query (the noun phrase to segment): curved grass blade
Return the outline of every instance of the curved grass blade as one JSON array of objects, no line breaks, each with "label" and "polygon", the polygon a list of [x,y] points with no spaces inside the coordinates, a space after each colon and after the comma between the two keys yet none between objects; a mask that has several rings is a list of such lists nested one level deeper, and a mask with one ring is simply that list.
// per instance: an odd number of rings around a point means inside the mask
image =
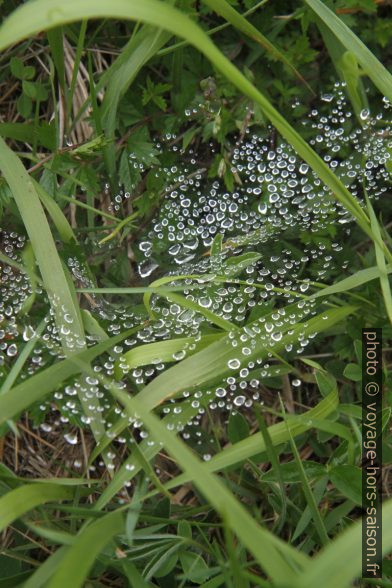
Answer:
[{"label": "curved grass blade", "polygon": [[225,335],[222,333],[202,336],[199,342],[195,342],[193,337],[171,339],[139,346],[132,349],[123,355],[119,361],[122,364],[126,363],[130,369],[157,362],[172,362],[179,361],[180,358],[176,359],[175,354],[182,351],[191,345],[193,349],[186,351],[193,354],[222,338]]},{"label": "curved grass blade", "polygon": [[[110,141],[114,139],[115,133],[117,111],[120,99],[131,84],[140,70],[155,54],[160,49],[164,46],[171,36],[167,31],[163,31],[151,26],[145,25],[135,33],[123,52],[127,57],[110,78],[102,105],[101,115],[105,132],[106,139]],[[113,181],[115,170],[115,151],[112,145],[104,147],[105,159],[107,163],[109,174]]]},{"label": "curved grass blade", "polygon": [[[54,314],[57,328],[58,328],[64,353],[69,357],[78,349],[86,347],[83,325],[80,317],[80,313],[69,284],[48,223],[32,179],[28,174],[19,159],[0,137],[0,168],[12,192],[30,240]],[[102,420],[94,418],[99,408],[99,399],[94,397],[90,400],[85,399],[84,394],[80,394],[79,398],[86,416],[95,422],[94,432],[98,439],[105,432]],[[63,325],[67,323],[67,335],[63,329]]]},{"label": "curved grass blade", "polygon": [[11,388],[16,380],[25,363],[32,352],[46,326],[46,322],[44,318],[36,329],[32,338],[28,341],[19,355],[17,359],[12,366],[3,383],[0,388],[0,395],[7,393]]},{"label": "curved grass blade", "polygon": [[73,241],[77,242],[77,240],[72,228],[58,204],[42,187],[39,183],[33,180],[34,186],[41,201],[51,218],[63,242],[67,243]]},{"label": "curved grass blade", "polygon": [[[243,328],[235,330],[233,337],[229,334],[217,342],[210,345],[205,349],[182,361],[157,377],[138,394],[138,399],[151,409],[168,398],[173,397],[183,391],[214,382],[228,374],[233,373],[231,362],[235,361],[235,369],[238,370],[250,361],[254,357],[261,359],[266,357],[271,350],[278,353],[288,344],[292,344],[296,342],[300,333],[304,335],[322,331],[345,318],[357,309],[352,306],[331,309],[312,318],[305,323],[299,323],[294,326],[286,324],[287,329],[291,328],[290,334],[282,334],[281,339],[277,342],[270,337],[265,330],[265,325],[255,321]],[[241,335],[245,335],[255,342],[249,355],[243,356],[239,350],[243,346]],[[237,341],[238,347],[233,347],[233,341]]]},{"label": "curved grass blade", "polygon": [[221,480],[206,470],[204,465],[184,443],[177,439],[176,435],[169,431],[165,426],[138,397],[131,398],[113,383],[101,377],[107,388],[112,394],[124,407],[130,416],[138,414],[158,444],[162,444],[208,500],[257,560],[261,566],[271,577],[277,583],[287,583],[293,576],[298,567],[303,568],[307,562],[307,557],[297,551],[267,530],[257,524],[241,503],[236,500]]},{"label": "curved grass blade", "polygon": [[42,563],[39,566],[23,585],[23,588],[41,588],[46,585],[46,583],[52,575],[57,568],[59,563],[64,556],[67,551],[67,546],[63,546],[58,549]]},{"label": "curved grass blade", "polygon": [[[295,588],[329,588],[347,588],[355,578],[360,576],[362,564],[362,521],[358,520],[336,538],[318,555],[312,561],[305,572],[300,573],[298,577],[292,584]],[[384,554],[388,554],[392,548],[392,500],[388,500],[383,506],[382,546]]]},{"label": "curved grass blade", "polygon": [[341,19],[328,8],[328,6],[319,0],[304,0],[306,4],[310,7],[332,32],[337,39],[345,46],[347,50],[354,54],[362,68],[382,94],[392,101],[392,76],[388,71],[366,46],[344,23]]},{"label": "curved grass blade", "polygon": [[84,585],[85,580],[98,555],[113,536],[122,532],[124,527],[123,517],[120,512],[113,512],[95,521],[86,527],[82,531],[75,540],[72,546],[68,549],[58,565],[54,574],[48,584],[48,588],[78,588]]},{"label": "curved grass blade", "polygon": [[[360,271],[336,283],[326,287],[308,297],[311,298],[317,298],[327,296],[338,293],[347,291],[362,285],[375,279],[380,278],[380,271],[377,265]],[[385,267],[387,274],[392,273],[392,265],[390,264]]]},{"label": "curved grass blade", "polygon": [[383,250],[379,243],[382,242],[381,230],[374,211],[366,191],[365,194],[372,230],[375,236],[374,243],[377,266],[379,271],[379,276],[382,294],[383,296],[386,312],[390,322],[392,325],[392,299],[391,290],[386,263]]},{"label": "curved grass blade", "polygon": [[[0,168],[11,189],[28,234],[40,269],[44,284],[51,299],[56,298],[61,304],[56,304],[53,309],[56,315],[58,324],[62,325],[64,321],[64,311],[60,310],[62,305],[65,308],[72,325],[75,337],[84,339],[83,329],[78,320],[78,314],[74,306],[72,298],[47,220],[44,213],[32,180],[27,173],[19,159],[0,137]],[[63,342],[64,350],[69,349],[64,336]]]},{"label": "curved grass blade", "polygon": [[294,76],[304,83],[313,95],[315,94],[312,89],[303,77],[285,55],[266,37],[255,27],[231,6],[230,6],[226,0],[203,0],[205,4],[206,4],[236,28],[255,41],[278,60],[286,65]]},{"label": "curved grass blade", "polygon": [[[223,450],[203,465],[209,471],[214,472],[235,466],[252,457],[265,451],[266,447],[264,442],[260,434],[257,433]],[[315,419],[324,419],[338,408],[339,402],[338,393],[335,389],[314,407],[302,415],[287,415],[286,420],[293,437],[299,435],[315,426]],[[282,421],[269,427],[268,432],[274,446],[287,442],[289,439],[286,423]],[[188,482],[190,478],[183,474],[166,484],[166,488],[170,489]]]},{"label": "curved grass blade", "polygon": [[195,312],[203,315],[210,323],[214,324],[219,327],[225,331],[235,330],[237,327],[236,325],[214,313],[207,308],[202,307],[201,305],[194,301],[190,300],[183,296],[176,294],[171,293],[166,296],[168,300],[178,304],[178,305],[191,310]]},{"label": "curved grass blade", "polygon": [[137,331],[139,327],[135,329],[131,329],[116,336],[106,340],[92,347],[81,351],[39,372],[15,387],[11,389],[0,397],[0,424],[14,417],[35,402],[43,398],[52,391],[67,378],[80,373],[80,364],[75,362],[76,358],[85,362],[89,362],[107,350],[111,348],[123,339]]},{"label": "curved grass blade", "polygon": [[4,530],[10,523],[22,516],[27,512],[38,506],[48,502],[71,499],[73,495],[73,488],[61,486],[57,484],[37,484],[28,484],[9,492],[0,499],[0,532]]},{"label": "curved grass blade", "polygon": [[0,28],[0,50],[44,29],[48,29],[67,23],[88,18],[119,18],[143,21],[169,31],[187,40],[197,48],[241,91],[258,104],[275,127],[309,165],[329,188],[334,196],[355,218],[358,224],[366,234],[372,237],[369,220],[360,204],[322,159],[291,126],[269,101],[221,52],[199,26],[178,10],[157,0],[146,0],[142,2],[123,0],[113,0],[109,4],[102,0],[69,0],[66,4],[58,0],[53,0],[49,3],[45,0],[35,0],[19,7],[6,19]]}]

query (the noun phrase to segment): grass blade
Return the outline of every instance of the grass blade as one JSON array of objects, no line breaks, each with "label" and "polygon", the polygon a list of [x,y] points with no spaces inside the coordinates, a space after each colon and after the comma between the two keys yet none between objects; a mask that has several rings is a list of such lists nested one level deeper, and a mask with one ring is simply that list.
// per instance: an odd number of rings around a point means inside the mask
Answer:
[{"label": "grass blade", "polygon": [[232,342],[236,340],[241,350],[241,336],[250,332],[255,328],[259,328],[259,320],[252,323],[241,329],[237,329],[233,339],[228,335],[217,342],[210,345],[205,349],[182,361],[157,377],[138,394],[139,399],[148,407],[153,408],[168,398],[175,396],[184,390],[208,384],[234,372],[228,363],[233,360],[239,361],[238,370],[244,364],[249,362],[253,357],[264,358],[270,352],[273,344],[273,351],[278,353],[288,344],[296,342],[300,333],[311,333],[315,331],[319,332],[340,321],[357,309],[353,305],[329,310],[320,314],[304,323],[298,323],[291,329],[290,334],[282,336],[281,340],[274,344],[273,340],[260,330],[257,336],[257,340],[250,355],[239,357],[238,348],[233,347]]},{"label": "grass blade", "polygon": [[[380,277],[380,271],[377,265],[360,271],[330,286],[328,286],[311,295],[310,298],[317,298],[350,290]],[[387,274],[392,273],[392,265],[390,264],[385,268]]]},{"label": "grass blade", "polygon": [[106,340],[90,348],[84,350],[43,370],[32,376],[27,380],[11,389],[0,397],[0,424],[12,418],[35,402],[43,398],[57,387],[62,382],[67,378],[80,372],[80,364],[74,362],[77,357],[85,362],[89,362],[128,336],[135,332],[139,328],[135,328],[124,332],[116,336]]},{"label": "grass blade", "polygon": [[55,484],[27,484],[8,493],[0,499],[0,532],[4,530],[7,526],[15,520],[34,508],[40,505],[48,502],[71,499],[73,495],[73,491],[70,487],[66,487]]},{"label": "grass blade", "polygon": [[224,0],[203,0],[205,3],[228,22],[243,33],[255,41],[276,58],[286,65],[289,69],[299,80],[305,84],[310,91],[314,94],[312,90],[303,77],[284,54],[276,46],[245,18]]},{"label": "grass blade", "polygon": [[307,562],[307,557],[286,544],[267,530],[258,525],[242,505],[232,495],[221,480],[206,470],[203,464],[186,445],[167,429],[155,415],[151,414],[147,406],[136,397],[132,398],[110,382],[106,380],[106,385],[115,398],[120,401],[131,417],[137,413],[148,428],[158,444],[162,443],[167,450],[217,511],[225,520],[232,530],[255,557],[265,571],[277,582],[288,582],[297,566],[303,567]]},{"label": "grass blade", "polygon": [[47,0],[38,0],[24,4],[14,11],[4,22],[0,28],[0,50],[44,29],[52,28],[67,23],[88,18],[118,18],[138,20],[163,28],[187,40],[197,48],[241,91],[258,104],[271,122],[281,134],[313,169],[320,178],[330,189],[335,198],[354,216],[358,224],[367,235],[372,236],[368,217],[356,199],[327,165],[274,107],[269,101],[222,53],[199,27],[184,14],[172,7],[156,0],[145,0],[141,3],[134,0],[114,0],[109,4],[102,0],[70,0],[65,4],[58,0],[53,0],[49,6]]},{"label": "grass blade", "polygon": [[392,325],[392,297],[390,284],[388,274],[384,253],[379,243],[382,242],[382,237],[380,227],[376,216],[367,194],[365,194],[372,230],[375,236],[374,242],[375,252],[382,294],[384,299],[385,308],[390,322]]},{"label": "grass blade", "polygon": [[392,76],[388,71],[357,36],[346,26],[342,20],[327,7],[328,6],[319,0],[303,0],[308,5],[333,33],[341,43],[345,46],[347,50],[354,54],[362,68],[382,94],[392,101]]},{"label": "grass blade", "polygon": [[[313,519],[316,531],[322,544],[325,545],[329,543],[329,538],[322,519],[314,496],[309,484],[296,444],[290,431],[290,429],[285,416],[285,421],[287,428],[290,443],[299,474],[301,481],[304,494]],[[284,406],[281,400],[281,407],[284,414]]]},{"label": "grass blade", "polygon": [[[299,575],[298,579],[291,584],[296,588],[329,588],[347,588],[353,579],[360,575],[362,563],[362,521],[358,520],[332,542],[317,556],[310,563],[307,570]],[[383,553],[388,554],[392,548],[392,499],[383,504],[383,520],[382,537]]]},{"label": "grass blade", "polygon": [[59,564],[54,574],[48,584],[48,588],[78,588],[83,586],[89,571],[93,565],[96,558],[113,536],[122,532],[124,525],[122,516],[120,512],[113,512],[95,521],[88,526],[84,528],[72,545],[66,552]]},{"label": "grass blade", "polygon": [[[212,472],[235,466],[247,459],[265,451],[266,447],[258,432],[257,433],[220,452],[209,461],[204,464],[205,468]],[[309,423],[309,421],[318,418],[325,418],[337,408],[339,403],[337,389],[328,395],[317,405],[302,415],[287,415],[287,422],[293,437],[297,436],[310,429],[314,425]],[[287,442],[289,438],[285,421],[269,426],[268,431],[271,441],[274,446]],[[169,490],[190,480],[184,474],[169,482],[166,486]]]}]

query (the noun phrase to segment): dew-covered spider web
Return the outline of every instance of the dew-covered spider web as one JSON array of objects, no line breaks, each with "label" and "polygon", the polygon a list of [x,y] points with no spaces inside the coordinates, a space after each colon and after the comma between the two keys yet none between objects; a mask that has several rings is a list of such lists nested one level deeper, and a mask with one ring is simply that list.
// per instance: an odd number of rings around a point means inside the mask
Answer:
[{"label": "dew-covered spider web", "polygon": [[[223,423],[233,411],[245,413],[255,403],[264,403],[263,383],[288,372],[294,390],[301,388],[301,379],[287,368],[296,357],[306,352],[319,333],[314,317],[325,314],[320,320],[328,320],[328,310],[337,306],[326,297],[314,296],[322,287],[351,274],[345,243],[356,228],[355,220],[305,162],[269,128],[252,127],[233,140],[225,166],[230,168],[232,183],[209,176],[208,165],[216,153],[216,144],[184,148],[174,135],[157,138],[155,148],[165,162],[154,169],[159,190],[151,218],[144,225],[131,229],[132,253],[137,286],[153,285],[163,290],[134,295],[110,296],[92,292],[81,296],[88,348],[116,335],[128,333],[109,350],[91,362],[93,374],[71,377],[31,411],[37,427],[44,436],[59,430],[70,445],[79,443],[78,426],[90,425],[94,430],[94,421],[102,421],[113,442],[107,457],[118,461],[118,446],[130,446],[128,452],[120,451],[126,468],[132,472],[132,443],[144,441],[148,446],[154,444],[139,418],[128,416],[105,388],[101,376],[116,380],[117,385],[132,396],[142,393],[157,399],[157,411],[171,429],[177,429],[207,461],[213,456],[215,444],[205,425],[212,414],[220,413]],[[1,261],[0,345],[1,377],[9,389],[64,358],[60,338],[66,336],[77,351],[84,344],[73,335],[72,320],[65,314],[63,326],[59,329],[45,292],[29,271],[23,271],[26,236],[1,230],[1,250],[15,265]],[[392,142],[388,100],[384,100],[378,113],[363,110],[357,118],[350,109],[342,84],[336,84],[331,92],[321,97],[319,108],[311,110],[299,130],[366,211],[365,192],[376,209],[379,199],[386,198],[390,180]],[[63,254],[78,290],[99,287],[80,256]],[[137,187],[130,184],[112,196],[111,213],[119,215]],[[182,373],[173,373],[173,390],[160,383],[165,373],[193,357],[184,388],[181,383]],[[36,342],[11,385],[8,374],[28,343]],[[99,244],[99,236],[94,245],[97,255],[104,250],[111,263],[116,264],[114,238]],[[79,399],[99,399],[99,408],[93,417],[84,415]],[[143,164],[130,153],[129,158],[139,175],[143,175]],[[198,108],[186,111],[191,121]],[[127,426],[115,427],[121,417]]]}]

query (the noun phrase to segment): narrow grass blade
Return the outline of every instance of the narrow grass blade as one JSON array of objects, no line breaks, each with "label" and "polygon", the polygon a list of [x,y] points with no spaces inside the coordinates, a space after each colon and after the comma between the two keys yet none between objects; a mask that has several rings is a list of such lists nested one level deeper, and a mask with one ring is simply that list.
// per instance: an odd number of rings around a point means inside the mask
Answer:
[{"label": "narrow grass blade", "polygon": [[363,121],[359,115],[364,108],[368,108],[368,102],[363,83],[355,54],[347,50],[344,46],[336,37],[331,29],[326,26],[324,22],[317,18],[317,24],[325,44],[330,57],[341,80],[346,84],[345,90],[350,100],[359,124],[363,125]]},{"label": "narrow grass blade", "polygon": [[211,504],[221,515],[243,543],[255,557],[263,569],[273,578],[275,582],[286,583],[292,578],[296,566],[304,567],[308,559],[267,530],[258,525],[246,510],[242,504],[235,499],[220,479],[206,470],[203,465],[190,449],[165,427],[157,417],[149,412],[149,408],[136,397],[131,398],[111,382],[107,381],[106,385],[115,398],[120,401],[130,415],[138,414],[148,428],[158,444],[162,443],[165,448],[172,456],[187,475],[191,477],[195,484]]},{"label": "narrow grass blade", "polygon": [[[297,447],[290,430],[290,427],[285,417],[285,423],[286,425],[290,443],[299,475],[302,483],[302,488],[310,511],[313,519],[316,530],[322,545],[325,545],[329,543],[329,538],[322,519],[314,496],[309,484]],[[285,416],[283,403],[281,399],[281,408]]]},{"label": "narrow grass blade", "polygon": [[[69,315],[75,337],[84,339],[83,329],[79,323],[78,318],[63,270],[47,220],[43,211],[32,180],[27,173],[19,159],[0,137],[0,168],[11,189],[33,247],[34,253],[38,263],[45,286],[49,296],[53,301],[54,297],[60,304],[55,304],[53,308],[56,314],[58,324],[62,325],[64,321],[64,311],[60,310],[62,305],[66,309],[65,313]],[[66,351],[68,347],[64,337],[64,347]]]},{"label": "narrow grass blade", "polygon": [[0,397],[0,424],[14,417],[35,402],[43,398],[52,391],[67,378],[80,372],[80,364],[75,363],[75,358],[81,359],[85,362],[89,362],[125,338],[139,329],[131,329],[116,336],[102,342],[90,348],[86,349],[39,372],[15,387],[11,389]]},{"label": "narrow grass blade", "polygon": [[46,326],[45,318],[37,327],[33,336],[26,344],[15,362],[12,366],[5,380],[0,388],[0,395],[7,393],[12,387],[24,365],[34,348]]},{"label": "narrow grass blade", "polygon": [[124,527],[123,517],[120,512],[113,512],[95,521],[83,529],[72,545],[66,552],[64,556],[58,565],[54,574],[48,584],[48,588],[78,588],[83,586],[86,578],[98,555],[113,536],[122,532]]},{"label": "narrow grass blade", "polygon": [[[182,361],[157,377],[138,394],[139,399],[151,408],[159,404],[168,398],[175,396],[184,390],[214,382],[228,374],[233,373],[230,363],[234,361],[238,369],[254,357],[265,358],[271,350],[278,353],[288,344],[295,344],[300,333],[307,334],[315,332],[320,332],[340,321],[357,309],[353,305],[329,310],[320,314],[304,323],[298,323],[291,329],[290,334],[283,334],[281,340],[276,342],[266,334],[265,329],[256,321],[241,329],[235,330],[233,339],[229,334],[217,342],[210,345],[205,349]],[[239,350],[243,345],[241,338],[242,335],[256,339],[249,355],[244,357]],[[233,348],[233,341],[237,341],[238,346]]]},{"label": "narrow grass blade", "polygon": [[271,438],[269,431],[262,414],[257,410],[256,416],[259,426],[259,428],[268,457],[271,464],[271,469],[276,473],[279,485],[282,508],[278,522],[275,529],[275,532],[278,536],[284,524],[287,512],[287,502],[283,476],[278,456],[275,450],[274,444]]},{"label": "narrow grass blade", "polygon": [[[336,538],[318,555],[312,560],[305,572],[301,573],[297,579],[290,584],[295,588],[335,588],[347,588],[355,578],[360,576],[362,564],[362,521],[358,520]],[[383,521],[382,536],[383,554],[388,554],[392,548],[392,499],[383,504]]]},{"label": "narrow grass blade", "polygon": [[183,296],[171,293],[167,297],[168,300],[178,304],[178,305],[191,310],[204,316],[208,321],[226,331],[237,329],[236,325],[214,313],[207,308],[202,307],[201,305],[194,301],[188,299]]},{"label": "narrow grass blade", "polygon": [[218,14],[224,18],[237,29],[255,41],[278,60],[285,64],[296,77],[307,86],[309,90],[313,93],[313,91],[303,77],[285,55],[266,37],[243,16],[239,13],[225,0],[202,0]]},{"label": "narrow grass blade", "polygon": [[51,28],[67,23],[88,18],[121,18],[142,21],[167,30],[187,40],[197,48],[236,86],[246,95],[260,105],[265,114],[281,134],[313,169],[320,178],[330,189],[335,198],[342,203],[355,218],[358,224],[367,235],[371,236],[369,220],[358,201],[326,164],[272,105],[268,100],[222,53],[196,24],[182,13],[171,6],[155,0],[143,0],[143,3],[125,0],[114,0],[109,4],[102,0],[70,0],[65,4],[58,0],[53,0],[49,6],[47,0],[36,0],[35,2],[22,5],[7,18],[0,28],[0,50],[44,29]]},{"label": "narrow grass blade", "polygon": [[158,360],[164,362],[172,362],[179,361],[182,357],[176,358],[176,354],[183,351],[187,347],[193,346],[192,351],[188,352],[193,354],[222,338],[223,334],[204,335],[196,344],[193,337],[173,339],[148,344],[136,347],[123,355],[119,361],[119,363],[127,365],[130,369],[149,364],[154,363]]},{"label": "narrow grass blade", "polygon": [[372,230],[375,236],[374,242],[375,252],[381,288],[383,296],[385,307],[390,322],[392,325],[392,297],[390,284],[388,274],[384,253],[384,252],[379,243],[382,242],[381,230],[374,211],[366,192],[365,194]]},{"label": "narrow grass blade", "polygon": [[346,48],[346,49],[354,54],[362,68],[382,94],[392,101],[392,76],[388,71],[365,45],[338,16],[328,8],[328,6],[319,0],[304,0],[305,2],[326,25]]},{"label": "narrow grass blade", "polygon": [[[131,84],[140,70],[170,38],[171,34],[151,26],[146,25],[139,29],[122,52],[128,57],[117,70],[110,77],[102,106],[101,113],[105,132],[106,140],[114,140],[117,117],[117,111],[120,99]],[[110,176],[113,179],[115,171],[115,149],[110,145],[104,149],[105,156]]]},{"label": "narrow grass blade", "polygon": [[66,553],[68,548],[64,546],[58,549],[43,562],[39,566],[30,577],[23,585],[23,588],[42,588],[53,574],[57,568],[60,562]]},{"label": "narrow grass blade", "polygon": [[[209,461],[204,464],[205,468],[212,472],[219,471],[229,467],[233,467],[256,455],[265,451],[266,447],[258,432],[257,433],[223,450]],[[313,408],[302,415],[287,415],[287,421],[293,438],[312,428],[312,424],[309,424],[309,419],[312,423],[317,418],[323,419],[337,409],[339,403],[337,390],[334,390]],[[274,446],[287,442],[289,438],[285,421],[269,426],[268,431],[271,441]],[[183,484],[190,480],[184,475],[180,475],[165,486],[169,489]]]},{"label": "narrow grass blade", "polygon": [[77,240],[72,228],[58,204],[42,187],[39,183],[34,181],[34,186],[41,201],[51,218],[63,242],[67,243],[72,241],[76,242]]},{"label": "narrow grass blade", "polygon": [[[380,277],[380,271],[377,265],[360,271],[330,286],[327,286],[314,294],[311,295],[310,298],[318,298],[350,290]],[[387,274],[392,273],[392,265],[390,264],[385,267]]]},{"label": "narrow grass blade", "polygon": [[4,530],[10,523],[22,516],[27,512],[38,506],[48,502],[55,502],[61,500],[71,499],[73,495],[73,490],[68,487],[61,486],[57,484],[28,484],[7,493],[0,500],[0,532]]}]

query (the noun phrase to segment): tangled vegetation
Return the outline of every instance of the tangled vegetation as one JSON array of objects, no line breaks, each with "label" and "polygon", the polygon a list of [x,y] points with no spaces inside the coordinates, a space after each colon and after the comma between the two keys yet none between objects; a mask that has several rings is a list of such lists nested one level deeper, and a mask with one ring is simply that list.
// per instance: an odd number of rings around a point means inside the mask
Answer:
[{"label": "tangled vegetation", "polygon": [[[0,28],[0,292],[0,587],[223,587],[332,588],[391,586],[392,510],[390,472],[392,449],[390,434],[392,303],[389,274],[392,270],[391,211],[392,131],[391,20],[386,2],[373,0],[307,0],[296,2],[241,0],[67,0],[30,0],[24,3],[7,0],[0,6],[4,20]],[[361,580],[362,454],[362,328],[382,328],[384,397],[382,410],[383,578]]]}]

